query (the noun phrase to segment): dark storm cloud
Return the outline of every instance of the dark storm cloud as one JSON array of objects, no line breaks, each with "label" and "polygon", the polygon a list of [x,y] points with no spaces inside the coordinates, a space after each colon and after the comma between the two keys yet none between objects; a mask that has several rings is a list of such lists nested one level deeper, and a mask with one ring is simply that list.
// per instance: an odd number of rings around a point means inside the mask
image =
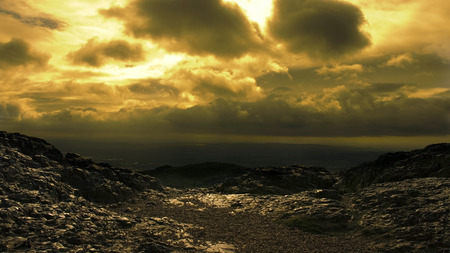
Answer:
[{"label": "dark storm cloud", "polygon": [[362,62],[365,67],[370,70],[360,74],[361,78],[367,79],[372,83],[413,83],[420,86],[427,87],[449,87],[448,79],[450,81],[450,63],[447,59],[435,54],[426,54],[413,53],[408,54],[411,60],[400,67],[396,66],[390,66],[385,64],[394,59],[405,54],[397,54],[368,59]]},{"label": "dark storm cloud", "polygon": [[5,68],[23,65],[33,64],[40,65],[45,65],[49,58],[49,56],[39,53],[33,51],[30,45],[23,40],[19,39],[12,39],[11,41],[4,43],[0,43],[0,69]]},{"label": "dark storm cloud", "polygon": [[47,17],[25,16],[13,11],[2,9],[0,9],[0,14],[4,14],[12,17],[16,19],[25,24],[31,25],[33,26],[37,26],[54,30],[61,29],[65,24],[52,18]]},{"label": "dark storm cloud", "polygon": [[220,99],[203,106],[199,105],[186,109],[174,109],[168,114],[167,119],[171,126],[178,131],[192,133],[206,133],[248,135],[284,135],[288,136],[307,135],[312,133],[306,133],[305,131],[311,131],[314,126],[308,126],[311,121],[317,120],[322,116],[315,112],[309,111],[305,108],[297,108],[290,105],[284,100],[273,98],[269,98],[254,102],[236,102]]},{"label": "dark storm cloud", "polygon": [[69,53],[68,58],[71,59],[74,64],[85,65],[96,67],[102,66],[107,63],[108,59],[128,62],[139,61],[145,59],[144,52],[140,44],[131,44],[126,41],[122,40],[115,40],[107,42],[98,42],[96,38],[92,38],[85,44],[81,48],[76,51]]},{"label": "dark storm cloud", "polygon": [[179,91],[179,90],[174,87],[169,86],[165,85],[159,83],[158,80],[153,80],[146,83],[141,83],[133,84],[128,86],[129,91],[140,94],[145,94],[161,96],[161,97],[178,96],[180,92]]},{"label": "dark storm cloud", "polygon": [[88,120],[98,111],[94,108],[88,107],[70,107],[62,110],[51,113],[44,114],[43,119],[47,121],[62,122],[67,121],[73,121],[71,120],[77,121]]},{"label": "dark storm cloud", "polygon": [[374,92],[382,93],[387,92],[392,92],[396,91],[405,86],[407,85],[403,83],[374,83],[373,85],[372,83],[371,90]]},{"label": "dark storm cloud", "polygon": [[256,50],[259,46],[260,37],[256,36],[258,29],[251,24],[241,10],[236,4],[226,3],[220,0],[135,0],[128,6],[124,8],[114,7],[100,12],[107,17],[115,17],[124,20],[126,29],[130,33],[139,38],[149,38],[156,42],[167,50],[187,53],[197,55],[206,55],[210,54],[223,57],[239,57],[250,51]]},{"label": "dark storm cloud", "polygon": [[[356,66],[361,65],[361,71],[353,71],[349,69],[346,71],[331,73],[326,75],[320,74],[325,67],[305,68],[289,68],[288,73],[284,73],[268,72],[256,78],[257,85],[263,88],[266,93],[269,93],[280,87],[285,87],[292,88],[294,92],[301,92],[306,90],[335,87],[337,85],[345,85],[351,83],[371,83],[377,86],[370,89],[375,92],[394,91],[402,87],[406,87],[415,86],[425,88],[448,88],[450,77],[450,62],[446,59],[433,54],[422,54],[414,53],[410,54],[413,61],[401,68],[394,66],[386,66],[386,62],[397,55],[389,55],[365,59],[357,64],[349,65],[338,65],[341,66]],[[335,70],[336,66],[333,68],[325,68],[325,70]]]},{"label": "dark storm cloud", "polygon": [[364,17],[360,9],[349,3],[331,0],[276,0],[274,3],[274,10],[273,15],[268,24],[268,28],[271,35],[285,43],[288,49],[293,52],[304,52],[312,57],[331,58],[342,56],[349,53],[357,51],[369,45],[370,41],[367,35],[360,30],[365,21]]},{"label": "dark storm cloud", "polygon": [[[219,84],[221,83],[216,83],[212,80],[201,80],[200,82],[196,83],[196,85],[193,89],[193,94],[197,95],[201,97],[206,97],[212,95],[220,97],[236,97],[246,95],[244,94],[238,94],[240,93],[234,91],[229,87]],[[241,93],[243,93],[242,90]]]},{"label": "dark storm cloud", "polygon": [[20,114],[21,110],[19,106],[13,104],[5,103],[0,103],[0,122],[2,122],[4,120],[14,120],[18,118]]},{"label": "dark storm cloud", "polygon": [[[186,109],[166,106],[150,108],[125,104],[113,112],[107,112],[93,104],[89,106],[83,106],[84,102],[75,106],[57,107],[64,108],[44,112],[39,119],[30,118],[22,120],[20,124],[28,124],[35,129],[43,129],[57,133],[70,130],[74,133],[114,136],[118,133],[131,136],[151,134],[164,138],[173,134],[189,136],[199,134],[226,135],[335,137],[382,136],[437,136],[450,134],[450,91],[421,98],[402,94],[401,89],[393,90],[381,88],[382,94],[372,91],[380,86],[376,84],[351,88],[342,86],[313,95],[302,95],[284,94],[277,96],[270,96],[254,102],[242,102],[221,98],[207,104],[194,106]],[[0,104],[0,120],[14,124],[23,113],[17,106]],[[147,93],[146,88],[137,85],[127,89]],[[335,104],[336,108],[326,108],[331,104]]]},{"label": "dark storm cloud", "polygon": [[[241,134],[247,135],[326,136],[412,136],[449,134],[450,130],[448,120],[450,108],[450,96],[449,92],[429,98],[409,98],[405,96],[398,96],[386,101],[381,100],[371,92],[372,86],[364,88],[344,89],[334,92],[332,98],[327,98],[330,94],[323,94],[315,98],[325,104],[329,102],[335,102],[340,105],[340,110],[320,110],[321,104],[309,105],[293,104],[282,98],[275,96],[254,102],[236,102],[219,99],[207,105],[200,105],[185,109],[172,109],[167,115],[166,119],[176,131],[194,133]],[[297,101],[301,102],[304,98],[299,97]]]}]

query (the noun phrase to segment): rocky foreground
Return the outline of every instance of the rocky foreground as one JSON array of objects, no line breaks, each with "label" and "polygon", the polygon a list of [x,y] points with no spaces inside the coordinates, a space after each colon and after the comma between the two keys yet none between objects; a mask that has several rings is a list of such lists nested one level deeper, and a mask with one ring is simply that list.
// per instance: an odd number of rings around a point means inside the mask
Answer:
[{"label": "rocky foreground", "polygon": [[[0,252],[300,252],[450,252],[450,144],[435,144],[420,150],[387,154],[374,161],[334,174],[317,167],[293,166],[250,169],[233,166],[231,170],[220,165],[220,171],[206,176],[200,172],[204,185],[191,183],[189,188],[178,189],[167,187],[154,177],[96,162],[73,153],[65,155],[43,140],[18,134],[0,132]],[[158,170],[174,183],[184,181],[173,167],[170,172]],[[190,173],[187,181],[198,176]],[[199,171],[205,170],[210,165],[203,165]]]}]

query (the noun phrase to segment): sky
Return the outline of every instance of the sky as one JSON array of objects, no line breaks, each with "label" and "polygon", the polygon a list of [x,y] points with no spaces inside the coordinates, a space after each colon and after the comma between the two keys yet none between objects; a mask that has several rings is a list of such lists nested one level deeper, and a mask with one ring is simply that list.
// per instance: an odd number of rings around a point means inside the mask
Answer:
[{"label": "sky", "polygon": [[0,129],[47,138],[73,140],[115,140],[130,143],[153,143],[174,142],[197,143],[309,143],[364,146],[389,146],[420,147],[430,143],[450,142],[450,13],[450,2],[446,0],[224,0],[39,0],[0,0]]}]

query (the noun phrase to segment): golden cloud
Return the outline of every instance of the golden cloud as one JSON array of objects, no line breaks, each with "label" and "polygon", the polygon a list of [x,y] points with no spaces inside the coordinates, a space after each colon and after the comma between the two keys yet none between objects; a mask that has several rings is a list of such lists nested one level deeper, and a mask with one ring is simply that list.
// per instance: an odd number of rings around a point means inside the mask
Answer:
[{"label": "golden cloud", "polygon": [[106,42],[99,42],[97,38],[92,38],[78,50],[68,54],[68,57],[74,64],[85,65],[93,67],[97,67],[101,66],[105,64],[110,60],[114,60],[124,62],[132,62],[141,61],[145,59],[144,50],[140,44],[132,44],[124,40],[114,40]]},{"label": "golden cloud", "polygon": [[258,27],[249,21],[238,5],[220,0],[193,0],[189,1],[179,0],[168,1],[164,0],[135,0],[125,7],[114,7],[99,12],[107,17],[114,17],[123,20],[125,24],[126,32],[137,38],[148,38],[169,51],[182,52],[194,55],[214,55],[220,57],[239,57],[260,48],[261,40],[258,36]]},{"label": "golden cloud", "polygon": [[291,52],[308,54],[310,57],[327,59],[339,57],[358,51],[370,45],[370,41],[368,35],[361,30],[361,26],[366,22],[360,9],[354,5],[338,1],[330,0],[319,0],[315,1],[305,0],[276,0],[274,3],[274,12],[268,24],[269,33],[276,39],[284,43]]},{"label": "golden cloud", "polygon": [[8,42],[4,43],[0,43],[0,69],[3,69],[20,66],[35,65],[40,66],[45,65],[48,61],[50,57],[45,54],[37,52],[31,48],[31,46],[26,42],[24,40],[15,38]]}]

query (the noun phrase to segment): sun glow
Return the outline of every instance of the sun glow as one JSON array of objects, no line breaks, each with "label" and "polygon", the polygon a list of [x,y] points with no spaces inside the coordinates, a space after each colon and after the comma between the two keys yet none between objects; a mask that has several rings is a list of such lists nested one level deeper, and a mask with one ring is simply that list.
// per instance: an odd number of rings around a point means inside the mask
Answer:
[{"label": "sun glow", "polygon": [[103,76],[97,79],[100,81],[103,81],[114,85],[127,84],[130,82],[127,80],[137,79],[154,78],[158,78],[162,77],[167,69],[172,67],[184,59],[184,55],[171,55],[169,54],[162,57],[154,59],[149,61],[144,64],[140,64],[133,66],[120,66],[111,64],[106,66],[102,68],[103,72],[108,74],[108,76]]},{"label": "sun glow", "polygon": [[267,18],[271,15],[273,2],[272,0],[225,0],[229,2],[234,2],[238,4],[246,13],[249,19],[252,21],[256,22],[261,28],[261,30],[264,30],[265,28]]}]

